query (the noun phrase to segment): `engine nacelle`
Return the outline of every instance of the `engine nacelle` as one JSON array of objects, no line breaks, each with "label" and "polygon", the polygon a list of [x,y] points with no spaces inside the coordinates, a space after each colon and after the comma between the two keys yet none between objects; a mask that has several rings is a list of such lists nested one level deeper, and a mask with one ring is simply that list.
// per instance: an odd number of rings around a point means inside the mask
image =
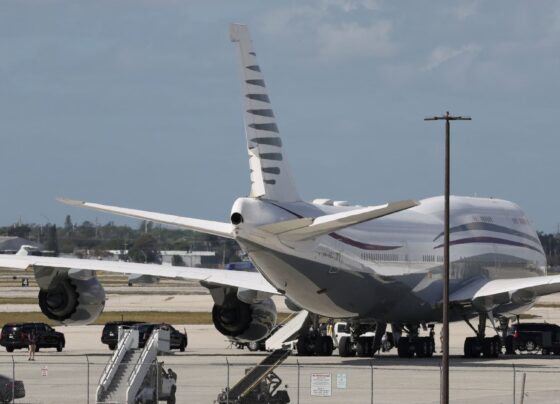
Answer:
[{"label": "engine nacelle", "polygon": [[276,324],[277,316],[277,312],[274,302],[269,298],[250,304],[244,302],[238,299],[235,294],[229,294],[222,304],[215,304],[212,311],[212,318],[216,329],[224,335],[241,342],[245,342],[256,341],[268,336]]},{"label": "engine nacelle", "polygon": [[102,313],[105,303],[105,293],[103,287],[96,277],[94,271],[84,270],[69,270],[54,268],[35,268],[35,276],[40,289],[38,297],[41,310],[47,317],[66,325],[90,324]]}]

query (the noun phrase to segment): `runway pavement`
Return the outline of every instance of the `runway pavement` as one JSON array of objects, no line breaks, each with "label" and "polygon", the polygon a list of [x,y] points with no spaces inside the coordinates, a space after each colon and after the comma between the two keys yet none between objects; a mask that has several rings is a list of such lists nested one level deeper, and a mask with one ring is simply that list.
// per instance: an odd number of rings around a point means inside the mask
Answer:
[{"label": "runway pavement", "polygon": [[[276,372],[286,386],[293,402],[305,403],[370,403],[372,395],[375,403],[403,402],[426,403],[438,403],[440,356],[428,359],[401,359],[393,349],[374,358],[306,357],[291,356]],[[88,381],[90,403],[95,402],[95,388],[111,353],[100,341],[101,326],[57,327],[66,334],[67,347],[59,354],[53,349],[45,349],[38,352],[35,363],[27,361],[27,352],[0,353],[0,374],[11,375],[15,368],[16,379],[24,380],[27,392],[26,403],[87,403]],[[560,359],[538,355],[523,355],[503,357],[499,359],[465,359],[461,357],[463,338],[471,333],[463,324],[453,324],[451,328],[451,395],[453,403],[513,403],[514,372],[518,403],[523,372],[527,374],[527,390],[530,399],[525,402],[560,402],[560,388],[557,382],[560,371]],[[178,374],[178,403],[211,403],[227,384],[233,385],[244,373],[246,368],[253,366],[262,360],[267,353],[254,353],[230,347],[229,342],[210,325],[174,325],[179,329],[187,329],[189,344],[185,353],[175,352],[158,358]],[[311,374],[331,375],[331,397],[316,397],[311,395]],[[346,387],[337,389],[337,378],[344,378]]]},{"label": "runway pavement", "polygon": [[[439,403],[439,368],[441,359],[438,353],[431,359],[401,359],[394,350],[372,358],[341,358],[337,356],[327,357],[291,357],[275,371],[282,380],[281,388],[286,388],[293,403]],[[25,381],[27,397],[16,402],[29,403],[82,403],[95,403],[95,390],[100,376],[112,353],[100,341],[102,326],[74,326],[70,327],[56,327],[66,335],[66,348],[59,354],[53,349],[40,350],[35,362],[28,362],[25,351],[0,352],[0,374],[11,375],[14,371],[16,378]],[[462,354],[464,338],[473,334],[465,323],[452,323],[451,328],[451,403],[513,403],[514,391],[519,404],[522,378],[526,373],[526,403],[541,403],[560,402],[560,387],[557,381],[560,375],[560,357],[533,355],[508,356],[497,359],[463,359]],[[252,353],[230,347],[229,342],[210,325],[175,325],[179,330],[187,329],[189,344],[185,353],[176,352],[159,358],[178,374],[178,403],[212,403],[222,389],[240,379],[247,368],[260,362],[267,353]],[[155,307],[167,301],[160,295],[124,298],[119,303]],[[536,321],[560,322],[560,310],[553,307],[536,307],[530,313],[539,317]],[[312,375],[331,380],[329,397],[312,396]],[[177,298],[190,312],[194,306],[202,308],[208,303],[207,296],[193,294]],[[553,305],[560,300],[556,295],[543,301]],[[116,305],[114,310],[123,309]]]}]

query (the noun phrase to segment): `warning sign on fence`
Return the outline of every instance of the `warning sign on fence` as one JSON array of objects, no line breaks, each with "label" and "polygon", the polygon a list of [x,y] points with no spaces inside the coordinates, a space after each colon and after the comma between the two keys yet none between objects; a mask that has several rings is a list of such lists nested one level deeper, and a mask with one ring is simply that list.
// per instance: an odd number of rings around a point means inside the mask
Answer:
[{"label": "warning sign on fence", "polygon": [[347,387],[347,378],[345,373],[337,373],[336,376],[336,388],[339,389],[346,389]]},{"label": "warning sign on fence", "polygon": [[330,397],[332,392],[331,387],[331,373],[311,373],[311,396]]}]

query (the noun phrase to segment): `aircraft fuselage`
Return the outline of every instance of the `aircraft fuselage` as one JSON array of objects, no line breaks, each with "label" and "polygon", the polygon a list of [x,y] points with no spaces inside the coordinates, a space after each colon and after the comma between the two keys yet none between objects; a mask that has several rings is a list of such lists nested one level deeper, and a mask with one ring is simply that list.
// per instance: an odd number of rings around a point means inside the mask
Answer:
[{"label": "aircraft fuselage", "polygon": [[[275,237],[244,232],[241,225],[236,239],[266,279],[296,304],[308,310],[325,316],[339,318],[357,318],[396,323],[441,321],[443,257],[443,196],[421,200],[419,206],[392,215],[353,226],[304,242],[288,243]],[[546,259],[537,235],[522,210],[513,203],[497,199],[462,197],[452,197],[450,227],[450,295],[472,283],[504,278],[518,278],[546,275]],[[239,198],[233,209],[242,212],[245,222],[252,227],[300,217],[316,217],[357,207],[319,205],[303,202],[290,203],[244,198]],[[459,311],[451,311],[452,321],[475,314],[474,308],[464,307]],[[503,309],[510,313],[522,312],[535,303],[534,299],[521,305],[510,305]]]}]

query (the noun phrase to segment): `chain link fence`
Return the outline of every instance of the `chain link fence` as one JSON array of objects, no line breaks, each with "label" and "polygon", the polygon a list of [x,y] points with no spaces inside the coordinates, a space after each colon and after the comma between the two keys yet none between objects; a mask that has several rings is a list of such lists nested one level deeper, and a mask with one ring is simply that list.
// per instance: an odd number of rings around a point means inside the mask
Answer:
[{"label": "chain link fence", "polygon": [[[291,403],[393,403],[398,402],[439,403],[440,373],[438,360],[419,362],[395,359],[390,365],[386,358],[381,365],[375,360],[357,360],[351,365],[326,365],[307,357],[305,363],[292,356],[287,362],[272,370],[279,379],[271,379],[278,389],[286,391]],[[560,402],[560,365],[550,364],[520,365],[477,362],[455,359],[450,369],[450,395],[452,403],[522,403],[522,390],[524,403],[545,403]],[[38,356],[36,361],[27,361],[26,357],[18,355],[0,357],[0,374],[24,382],[26,394],[25,398],[14,401],[25,403],[96,403],[96,391],[99,380],[109,356],[100,354],[56,357]],[[170,355],[157,358],[164,363],[164,370],[170,368],[177,374],[176,403],[213,403],[226,388],[231,388],[253,367],[265,357],[259,355],[227,357],[220,355],[178,356]],[[271,387],[263,382],[258,388],[266,390]],[[229,397],[231,403],[235,402],[234,397]]]}]

